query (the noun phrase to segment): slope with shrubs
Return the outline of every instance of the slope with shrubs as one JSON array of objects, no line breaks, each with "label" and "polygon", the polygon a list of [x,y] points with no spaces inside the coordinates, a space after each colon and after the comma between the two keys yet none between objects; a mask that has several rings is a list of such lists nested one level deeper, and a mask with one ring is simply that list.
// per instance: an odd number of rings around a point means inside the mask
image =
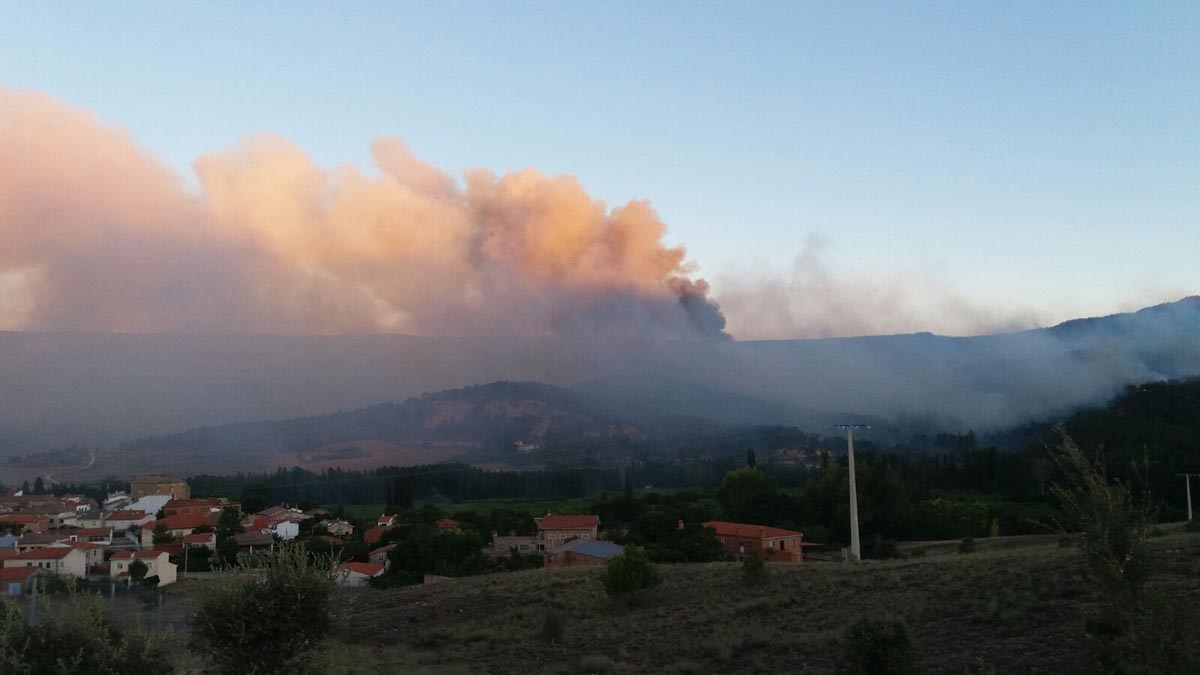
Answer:
[{"label": "slope with shrubs", "polygon": [[[334,672],[491,672],[495,673],[648,672],[835,672],[846,668],[846,629],[863,618],[902,622],[911,644],[913,673],[1057,672],[1061,675],[1096,672],[1085,629],[1085,617],[1095,610],[1098,594],[1076,549],[1054,545],[874,563],[856,569],[829,564],[774,565],[763,584],[745,586],[740,564],[660,565],[661,584],[645,591],[636,605],[607,598],[597,570],[543,570],[456,580],[440,584],[342,596],[335,604],[340,646],[331,651]],[[1181,599],[1180,605],[1200,612],[1200,535],[1178,532],[1151,539],[1150,549],[1161,571],[1150,582],[1158,591]],[[547,637],[547,616],[554,629]]]}]

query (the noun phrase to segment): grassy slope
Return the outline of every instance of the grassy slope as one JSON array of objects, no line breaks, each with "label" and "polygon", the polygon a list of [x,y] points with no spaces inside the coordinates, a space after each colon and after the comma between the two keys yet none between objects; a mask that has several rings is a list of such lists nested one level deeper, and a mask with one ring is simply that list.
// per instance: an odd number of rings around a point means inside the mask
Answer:
[{"label": "grassy slope", "polygon": [[[770,584],[752,590],[741,586],[738,564],[664,566],[664,583],[636,607],[614,604],[603,593],[594,570],[535,571],[455,580],[441,584],[384,591],[346,591],[338,600],[339,645],[329,652],[329,669],[338,672],[490,672],[494,673],[593,672],[831,672],[837,670],[841,646],[837,643],[843,627],[860,616],[902,617],[911,628],[922,673],[1054,672],[1060,675],[1088,672],[1081,618],[1091,602],[1076,550],[1045,545],[866,565],[856,569],[818,563],[770,567]],[[1166,571],[1153,582],[1174,594],[1190,595],[1190,606],[1200,612],[1200,535],[1178,533],[1153,540]],[[562,642],[550,645],[539,635],[547,611],[562,615],[565,631]]]}]

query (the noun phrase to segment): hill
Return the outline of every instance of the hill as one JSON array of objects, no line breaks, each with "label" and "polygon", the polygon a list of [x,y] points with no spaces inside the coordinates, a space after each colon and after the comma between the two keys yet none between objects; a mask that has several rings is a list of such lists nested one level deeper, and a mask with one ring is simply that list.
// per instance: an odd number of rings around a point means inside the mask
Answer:
[{"label": "hill", "polygon": [[1133,313],[1071,322],[1053,328],[980,337],[947,337],[924,334],[814,340],[634,342],[579,339],[495,338],[433,338],[393,335],[353,336],[170,335],[0,333],[0,453],[11,455],[73,445],[110,448],[130,439],[189,428],[317,415],[491,381],[538,381],[565,388],[588,382],[605,382],[619,404],[624,392],[635,391],[645,416],[722,414],[727,422],[795,424],[844,411],[918,422],[928,428],[987,430],[1063,414],[1110,399],[1128,385],[1200,375],[1200,298],[1190,298]]},{"label": "hill", "polygon": [[[382,591],[368,590],[339,596],[337,611],[341,648],[330,651],[332,672],[351,672],[339,662],[374,672],[645,673],[838,672],[844,628],[860,617],[904,619],[912,635],[919,673],[1053,672],[1068,675],[1096,672],[1086,656],[1083,618],[1095,600],[1084,579],[1079,552],[1050,545],[870,564],[855,568],[819,563],[770,566],[770,582],[762,588],[747,588],[740,583],[740,565],[728,563],[663,566],[664,582],[639,606],[615,604],[604,595],[595,570],[544,570],[449,580],[443,583]],[[1155,577],[1154,587],[1198,604],[1200,535],[1180,533],[1154,540],[1153,549],[1166,571]],[[547,614],[559,616],[564,632],[554,643],[541,637]]]}]

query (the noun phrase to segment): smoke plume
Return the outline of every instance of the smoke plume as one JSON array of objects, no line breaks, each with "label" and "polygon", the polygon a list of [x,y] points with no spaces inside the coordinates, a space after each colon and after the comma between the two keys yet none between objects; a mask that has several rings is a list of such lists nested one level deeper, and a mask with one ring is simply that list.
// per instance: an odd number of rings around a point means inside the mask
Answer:
[{"label": "smoke plume", "polygon": [[288,139],[272,136],[255,138],[232,151],[202,156],[193,164],[200,188],[197,194],[135,144],[128,134],[43,95],[0,87],[0,300],[0,329],[116,332],[252,332],[298,334],[397,332],[425,335],[597,335],[604,337],[724,337],[724,318],[681,248],[663,245],[665,226],[648,202],[634,200],[612,209],[590,196],[573,176],[546,176],[532,169],[499,175],[483,170],[468,171],[461,182],[416,158],[399,139],[379,139],[371,147],[378,176],[351,166],[321,169]]}]

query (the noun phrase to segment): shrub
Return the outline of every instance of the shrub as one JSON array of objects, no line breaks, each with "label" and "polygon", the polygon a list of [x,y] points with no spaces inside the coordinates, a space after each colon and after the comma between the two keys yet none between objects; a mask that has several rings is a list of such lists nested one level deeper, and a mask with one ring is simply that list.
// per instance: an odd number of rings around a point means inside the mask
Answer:
[{"label": "shrub", "polygon": [[957,550],[959,554],[968,554],[976,552],[976,545],[974,539],[971,537],[965,537],[958,543]]},{"label": "shrub", "polygon": [[623,553],[609,560],[605,567],[602,577],[604,588],[611,597],[630,597],[638,591],[656,586],[661,581],[657,568],[642,548],[630,546],[625,549]]},{"label": "shrub", "polygon": [[550,643],[556,643],[561,641],[565,632],[564,621],[562,615],[555,611],[546,611],[542,621],[540,633],[543,640]]},{"label": "shrub", "polygon": [[768,579],[768,575],[766,565],[764,561],[756,555],[753,554],[746,557],[743,562],[742,571],[742,580],[744,584],[749,587],[754,587],[764,585]]},{"label": "shrub", "polygon": [[882,560],[891,559],[897,559],[902,557],[894,540],[883,538],[876,534],[868,543],[864,549],[863,556],[866,559],[878,559]]},{"label": "shrub", "polygon": [[192,650],[209,658],[216,673],[282,673],[305,669],[318,642],[328,633],[332,623],[328,600],[333,588],[332,558],[318,558],[313,561],[301,546],[284,546],[249,563],[232,568],[229,581],[212,591],[192,620]]},{"label": "shrub", "polygon": [[27,627],[15,603],[0,597],[0,672],[15,675],[36,675],[42,673],[87,673],[91,675],[122,675],[126,673],[163,673],[176,671],[171,657],[172,651],[165,640],[140,631],[125,632],[107,622],[104,611],[104,602],[96,595],[76,595],[68,598],[64,607],[58,609],[52,621],[44,621],[35,628]]},{"label": "shrub", "polygon": [[142,578],[138,583],[146,588],[155,589],[159,586],[160,579],[156,574]]},{"label": "shrub", "polygon": [[859,620],[847,629],[844,636],[845,646],[846,670],[853,675],[904,675],[916,672],[909,635],[905,625],[898,621],[884,621],[865,619]]}]

